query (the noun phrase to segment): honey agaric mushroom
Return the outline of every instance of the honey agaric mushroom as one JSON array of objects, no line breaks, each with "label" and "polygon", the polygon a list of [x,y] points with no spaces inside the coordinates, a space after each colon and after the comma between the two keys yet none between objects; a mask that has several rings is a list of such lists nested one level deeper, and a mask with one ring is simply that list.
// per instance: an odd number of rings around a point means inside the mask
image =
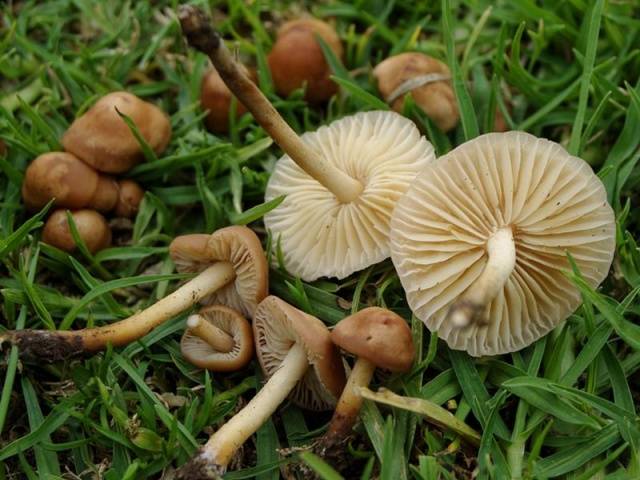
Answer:
[{"label": "honey agaric mushroom", "polygon": [[614,213],[608,203],[604,186],[585,161],[568,154],[559,144],[522,132],[485,134],[458,147],[424,170],[397,204],[391,223],[392,258],[412,310],[433,331],[437,331],[452,349],[465,350],[473,356],[492,355],[515,351],[525,347],[546,334],[573,312],[581,302],[579,291],[563,272],[571,269],[566,255],[570,253],[588,283],[594,287],[603,282],[611,265],[615,243]]},{"label": "honey agaric mushroom", "polygon": [[171,127],[168,116],[156,106],[124,91],[110,93],[102,97],[86,112],[75,120],[63,136],[62,143],[66,150],[101,172],[112,173],[121,173],[125,172],[141,161],[144,157],[140,144],[118,112],[128,116],[135,124],[140,133],[152,150],[159,154],[165,150],[171,137]]},{"label": "honey agaric mushroom", "polygon": [[196,314],[190,316],[187,321],[187,329],[183,335],[180,343],[182,355],[191,363],[201,368],[221,372],[238,370],[247,364],[253,356],[253,337],[251,325],[240,313],[230,308],[220,305],[212,305],[202,309]]},{"label": "honey agaric mushroom", "polygon": [[290,272],[308,281],[324,276],[343,278],[356,271],[389,257],[388,227],[390,216],[396,200],[408,187],[413,178],[435,159],[432,145],[419,133],[412,121],[392,112],[366,112],[342,119],[301,138],[290,128],[253,82],[244,75],[203,13],[193,6],[181,6],[180,15],[183,30],[191,45],[208,54],[224,81],[260,124],[287,154],[278,162],[267,187],[266,200],[285,194],[285,201],[265,216],[265,224],[279,240],[285,256],[285,264]]},{"label": "honey agaric mushroom", "polygon": [[[72,211],[71,215],[76,226],[79,236],[84,242],[89,252],[94,253],[109,246],[111,242],[112,234],[106,219],[99,213],[93,210],[86,209]],[[42,240],[46,243],[68,252],[73,252],[76,248],[76,244],[72,235],[67,216],[67,211],[62,208],[53,212],[47,220],[44,226],[43,231]]]},{"label": "honey agaric mushroom", "polygon": [[335,82],[330,79],[331,71],[316,36],[320,37],[327,45],[338,59],[342,59],[343,53],[342,42],[332,26],[325,22],[314,18],[304,18],[287,22],[278,30],[276,41],[267,58],[269,67],[276,91],[280,95],[286,97],[296,90],[306,85],[305,94],[305,99],[312,103],[318,103],[326,101],[337,92],[338,88]]},{"label": "honey agaric mushroom", "polygon": [[416,52],[406,52],[387,58],[373,69],[373,74],[377,81],[379,91],[396,112],[402,111],[404,97],[410,93],[417,106],[421,108],[430,119],[444,132],[451,130],[456,126],[459,120],[459,114],[456,98],[451,85],[451,78],[449,69],[446,64],[432,57]]},{"label": "honey agaric mushroom", "polygon": [[242,226],[234,226],[221,229],[210,235],[187,235],[175,238],[170,247],[170,253],[179,271],[199,272],[197,276],[148,308],[114,324],[74,331],[52,331],[31,330],[9,331],[2,336],[19,347],[23,356],[33,357],[54,361],[85,352],[94,352],[103,349],[109,344],[120,346],[139,339],[161,324],[200,301],[204,303],[219,303],[231,306],[247,315],[253,315],[256,306],[267,294],[267,269],[266,260],[259,240],[251,230]]},{"label": "honey agaric mushroom", "polygon": [[282,402],[289,396],[293,402],[307,409],[322,410],[333,407],[345,384],[344,371],[339,353],[331,342],[329,331],[320,320],[297,309],[274,296],[269,296],[260,303],[256,311],[253,326],[258,359],[268,381],[245,407],[218,430],[191,460],[180,469],[176,478],[194,480],[220,478],[237,450],[273,413]]},{"label": "honey agaric mushroom", "polygon": [[40,209],[55,197],[55,206],[74,209],[90,208],[105,212],[114,208],[118,200],[119,189],[115,179],[107,175],[100,174],[72,154],[63,152],[50,152],[39,156],[27,167],[22,186],[22,197],[28,207],[32,209]]},{"label": "honey agaric mushroom", "polygon": [[[231,109],[233,95],[216,70],[212,68],[202,77],[200,99],[203,108],[209,111],[206,120],[206,124],[209,130],[215,133],[228,133]],[[239,117],[246,112],[246,108],[239,102],[237,102],[236,112],[236,116]],[[239,66],[253,81],[255,81],[255,76],[253,72],[242,65]]]},{"label": "honey agaric mushroom", "polygon": [[130,179],[123,179],[118,181],[118,196],[114,211],[115,215],[119,217],[132,218],[137,214],[140,205],[145,193],[138,183]]},{"label": "honey agaric mushroom", "polygon": [[410,330],[405,320],[396,314],[386,309],[377,307],[369,307],[341,320],[331,333],[331,339],[335,345],[357,357],[355,364],[339,399],[333,416],[326,433],[319,441],[320,453],[324,455],[323,450],[331,450],[340,445],[348,436],[357,419],[362,403],[362,398],[358,392],[359,388],[368,386],[376,367],[395,372],[405,372],[410,369],[415,357],[415,351]]}]

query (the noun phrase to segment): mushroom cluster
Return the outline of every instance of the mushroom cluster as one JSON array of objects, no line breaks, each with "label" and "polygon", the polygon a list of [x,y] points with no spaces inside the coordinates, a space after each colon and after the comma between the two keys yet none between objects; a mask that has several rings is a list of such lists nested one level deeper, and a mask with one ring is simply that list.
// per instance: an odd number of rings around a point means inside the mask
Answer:
[{"label": "mushroom cluster", "polygon": [[171,127],[167,115],[154,105],[126,92],[113,92],[99,99],[95,105],[75,120],[63,136],[62,143],[66,151],[44,153],[33,160],[26,170],[22,188],[22,197],[27,208],[34,210],[40,209],[52,200],[56,209],[46,222],[44,242],[71,253],[76,247],[64,208],[69,209],[80,237],[92,253],[110,245],[111,233],[103,213],[112,212],[116,217],[135,217],[145,192],[136,181],[125,178],[116,178],[110,175],[124,173],[144,158],[140,144],[121,115],[126,115],[133,121],[143,138],[153,150],[159,153],[165,149],[171,137]]}]

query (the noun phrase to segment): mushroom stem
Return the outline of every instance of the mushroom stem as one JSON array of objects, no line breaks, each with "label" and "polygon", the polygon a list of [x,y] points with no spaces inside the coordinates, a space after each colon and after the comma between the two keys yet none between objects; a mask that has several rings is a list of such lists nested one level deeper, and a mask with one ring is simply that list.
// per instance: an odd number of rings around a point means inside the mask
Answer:
[{"label": "mushroom stem", "polygon": [[453,324],[461,328],[473,323],[486,324],[487,305],[498,295],[515,267],[516,261],[516,252],[512,228],[508,226],[497,230],[488,240],[486,246],[488,259],[483,271],[476,280],[450,308],[449,313]]},{"label": "mushroom stem", "polygon": [[195,314],[190,316],[187,321],[187,326],[190,332],[197,336],[219,352],[224,353],[230,352],[234,346],[234,341],[231,336],[205,319],[201,315]]},{"label": "mushroom stem", "polygon": [[286,122],[260,90],[239,67],[217,32],[211,26],[209,20],[203,12],[197,8],[189,5],[185,5],[180,8],[179,17],[183,31],[190,45],[208,55],[216,69],[228,87],[252,114],[256,120],[299,167],[334,194],[341,203],[348,203],[356,199],[364,188],[361,182],[351,177],[326,161],[317,152],[304,142]]},{"label": "mushroom stem", "polygon": [[368,386],[374,373],[376,367],[373,363],[360,356],[355,363],[351,373],[348,378],[347,383],[339,399],[327,431],[320,442],[322,446],[326,448],[335,445],[345,438],[350,432],[356,422],[359,411],[362,405],[363,399],[359,392],[359,388]]},{"label": "mushroom stem", "polygon": [[23,330],[12,332],[8,335],[10,340],[19,347],[23,356],[30,356],[51,361],[55,361],[84,352],[93,352],[103,349],[110,343],[115,346],[125,345],[142,337],[161,324],[190,307],[195,303],[231,282],[235,277],[235,271],[229,262],[218,262],[204,270],[198,275],[166,297],[144,310],[118,322],[100,327],[71,331],[59,331]]},{"label": "mushroom stem", "polygon": [[202,448],[197,456],[190,463],[207,465],[208,469],[216,469],[223,472],[237,450],[273,413],[286,398],[306,372],[309,366],[307,354],[303,346],[296,342],[288,352],[278,369],[267,382],[245,407],[217,431]]}]

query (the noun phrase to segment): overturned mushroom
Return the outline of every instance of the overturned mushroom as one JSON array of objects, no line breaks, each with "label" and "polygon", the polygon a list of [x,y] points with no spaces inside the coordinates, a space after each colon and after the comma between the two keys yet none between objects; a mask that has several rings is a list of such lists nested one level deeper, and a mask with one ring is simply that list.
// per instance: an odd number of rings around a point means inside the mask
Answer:
[{"label": "overturned mushroom", "polygon": [[[89,252],[94,253],[109,246],[112,238],[112,233],[106,220],[101,214],[93,210],[87,209],[76,210],[71,212],[71,216],[76,227],[79,236],[86,246]],[[42,240],[46,243],[68,252],[73,252],[76,248],[76,244],[74,240],[68,220],[66,210],[60,209],[53,212],[47,220],[44,226]]]},{"label": "overturned mushroom", "polygon": [[128,318],[109,325],[75,331],[54,331],[26,330],[6,332],[3,336],[20,348],[22,355],[53,361],[84,352],[93,352],[103,349],[109,344],[116,346],[125,345],[142,337],[161,324],[200,301],[204,303],[220,303],[228,305],[251,316],[256,306],[267,295],[267,265],[259,240],[249,228],[238,226],[232,226],[217,231],[210,235],[187,235],[175,238],[170,247],[170,253],[180,271],[199,272],[197,276],[148,308]]},{"label": "overturned mushroom", "polygon": [[566,254],[571,254],[588,283],[595,287],[605,279],[612,261],[615,243],[614,213],[608,203],[604,186],[585,161],[569,155],[559,144],[521,132],[485,134],[458,147],[425,169],[398,203],[391,222],[392,258],[413,312],[454,349],[465,350],[475,356],[505,353],[523,348],[549,332],[577,308],[581,300],[579,292],[563,272],[570,269]]},{"label": "overturned mushroom", "polygon": [[124,173],[144,158],[140,144],[118,112],[128,116],[135,124],[141,135],[155,153],[161,153],[168,145],[171,135],[171,127],[168,116],[155,105],[144,101],[131,93],[119,91],[110,93],[101,98],[86,112],[75,120],[63,136],[62,143],[65,149],[96,169],[108,173]]},{"label": "overturned mushroom", "polygon": [[256,311],[253,326],[258,360],[269,380],[245,407],[218,430],[191,460],[179,470],[177,478],[186,480],[220,479],[236,451],[273,413],[282,402],[289,396],[293,402],[307,409],[320,410],[331,408],[342,390],[345,380],[341,359],[330,339],[330,332],[319,319],[304,313],[276,297],[270,296],[261,302]]},{"label": "overturned mushroom", "polygon": [[254,349],[251,325],[240,313],[230,308],[220,305],[212,305],[202,309],[196,314],[190,316],[187,321],[187,329],[183,335],[180,344],[182,353],[186,360],[198,367],[221,372],[238,370],[247,364],[252,358]]},{"label": "overturned mushroom", "polygon": [[285,194],[285,201],[265,216],[265,225],[279,241],[285,256],[285,265],[289,271],[305,280],[313,280],[321,276],[343,277],[389,257],[388,224],[395,202],[408,187],[413,178],[435,158],[431,144],[422,137],[413,123],[393,112],[367,112],[347,117],[300,138],[286,123],[255,85],[244,75],[203,13],[193,6],[183,6],[179,12],[184,33],[193,46],[208,54],[224,81],[261,125],[287,154],[278,162],[267,188],[266,200]]}]

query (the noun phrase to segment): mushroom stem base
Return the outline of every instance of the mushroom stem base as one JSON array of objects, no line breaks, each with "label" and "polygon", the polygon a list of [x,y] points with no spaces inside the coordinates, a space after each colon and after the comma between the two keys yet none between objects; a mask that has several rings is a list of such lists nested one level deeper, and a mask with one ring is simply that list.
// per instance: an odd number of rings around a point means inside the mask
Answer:
[{"label": "mushroom stem base", "polygon": [[229,334],[211,323],[198,314],[194,314],[189,317],[187,321],[187,326],[190,332],[204,341],[217,351],[223,353],[228,353],[234,348],[234,340]]},{"label": "mushroom stem base", "polygon": [[268,419],[289,394],[304,375],[309,366],[306,352],[303,346],[297,343],[291,347],[279,368],[247,405],[216,432],[209,439],[198,456],[208,462],[208,464],[220,467],[226,467],[239,447]]},{"label": "mushroom stem base", "polygon": [[488,324],[487,311],[487,306],[501,291],[516,265],[516,251],[512,228],[508,226],[496,231],[489,239],[486,246],[488,259],[483,271],[475,281],[450,308],[449,315],[454,325],[462,328],[472,323],[481,324]]}]

